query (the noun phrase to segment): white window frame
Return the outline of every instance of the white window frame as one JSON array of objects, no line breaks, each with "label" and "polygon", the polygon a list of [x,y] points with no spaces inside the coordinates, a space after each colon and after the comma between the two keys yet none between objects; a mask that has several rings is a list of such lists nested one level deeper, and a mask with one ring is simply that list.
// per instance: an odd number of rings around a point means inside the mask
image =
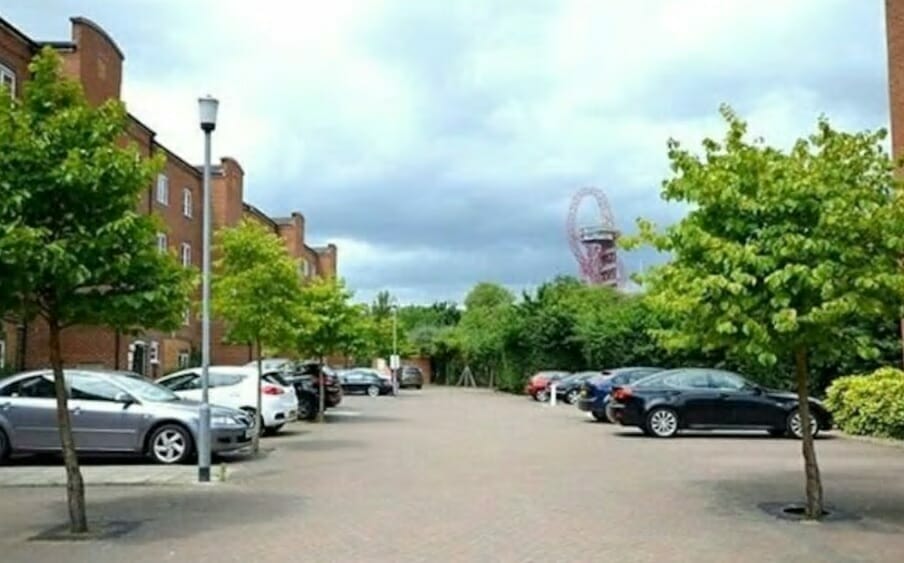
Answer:
[{"label": "white window frame", "polygon": [[184,217],[188,218],[192,218],[193,214],[193,208],[192,210],[193,200],[192,191],[188,188],[183,188],[183,200],[182,198],[183,213]]},{"label": "white window frame", "polygon": [[191,247],[190,243],[185,243],[185,242],[181,244],[181,254],[182,265],[185,267],[191,267],[192,264]]},{"label": "white window frame", "polygon": [[158,232],[157,235],[157,248],[159,252],[164,253],[168,252],[168,241],[166,233]]},{"label": "white window frame", "polygon": [[159,341],[151,341],[148,350],[148,360],[150,365],[156,365],[160,363],[159,352]]},{"label": "white window frame", "polygon": [[187,307],[184,312],[183,315],[183,326],[190,326],[191,322],[191,308]]},{"label": "white window frame", "polygon": [[4,368],[6,364],[6,343],[4,339],[0,339],[0,369]]},{"label": "white window frame", "polygon": [[10,86],[11,92],[11,96],[15,97],[16,93],[16,89],[17,77],[15,72],[10,68],[0,63],[0,85],[2,85],[4,78],[8,78],[11,82]]},{"label": "white window frame", "polygon": [[157,202],[163,205],[168,205],[169,199],[169,188],[168,177],[164,174],[158,174],[157,179],[156,194],[155,198]]},{"label": "white window frame", "polygon": [[177,364],[179,369],[184,369],[188,368],[191,360],[190,353],[185,351],[180,351],[178,355]]}]

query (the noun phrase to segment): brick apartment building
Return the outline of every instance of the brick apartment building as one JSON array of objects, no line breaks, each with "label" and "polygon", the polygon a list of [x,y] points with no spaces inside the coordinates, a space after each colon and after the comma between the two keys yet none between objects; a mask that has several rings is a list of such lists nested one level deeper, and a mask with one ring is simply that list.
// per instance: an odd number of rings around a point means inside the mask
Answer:
[{"label": "brick apartment building", "polygon": [[[85,18],[71,18],[71,41],[38,41],[30,38],[0,17],[0,82],[10,88],[15,96],[21,96],[24,83],[29,79],[28,63],[43,46],[50,45],[63,57],[65,74],[80,82],[90,103],[98,105],[111,98],[120,99],[124,55],[112,38],[97,24]],[[136,203],[140,212],[161,216],[167,230],[158,234],[157,243],[160,250],[175,253],[186,266],[200,268],[202,259],[202,175],[200,167],[192,165],[158,142],[154,130],[131,114],[127,141],[136,144],[143,155],[162,153],[166,156],[166,167]],[[200,321],[186,310],[184,326],[173,332],[148,331],[139,335],[120,334],[106,327],[72,327],[63,332],[63,356],[68,365],[128,369],[156,377],[188,364],[200,346]],[[333,245],[316,248],[305,243],[305,217],[296,211],[283,218],[272,218],[244,201],[244,171],[237,160],[224,156],[211,174],[213,230],[236,225],[245,217],[262,224],[283,240],[290,254],[299,264],[299,272],[305,276],[335,276],[337,271],[337,248]],[[0,336],[0,365],[19,370],[48,366],[48,332],[41,321],[25,323],[4,323]],[[222,364],[244,363],[252,358],[250,346],[227,344],[224,340],[225,326],[214,319],[212,326],[212,362]]]}]

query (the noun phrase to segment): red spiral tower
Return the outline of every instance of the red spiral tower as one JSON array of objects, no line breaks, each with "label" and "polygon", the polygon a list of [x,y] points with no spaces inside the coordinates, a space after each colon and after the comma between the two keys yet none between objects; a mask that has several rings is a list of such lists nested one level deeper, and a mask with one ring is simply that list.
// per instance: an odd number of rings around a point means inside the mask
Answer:
[{"label": "red spiral tower", "polygon": [[[615,287],[621,285],[623,269],[618,258],[616,242],[619,235],[608,200],[604,192],[598,188],[586,187],[579,190],[572,198],[567,220],[567,232],[571,250],[578,262],[581,277],[588,283]],[[584,198],[590,198],[595,202],[598,212],[598,218],[593,224],[581,226],[577,225],[577,213]]]}]

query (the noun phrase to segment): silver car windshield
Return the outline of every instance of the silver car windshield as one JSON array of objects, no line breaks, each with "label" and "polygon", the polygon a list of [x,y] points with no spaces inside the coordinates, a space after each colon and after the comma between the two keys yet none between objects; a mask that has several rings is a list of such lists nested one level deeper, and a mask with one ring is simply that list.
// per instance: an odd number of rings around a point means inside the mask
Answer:
[{"label": "silver car windshield", "polygon": [[169,389],[161,385],[130,377],[121,376],[115,378],[116,383],[127,390],[132,395],[141,400],[156,402],[162,402],[177,401],[181,399],[173,392]]}]

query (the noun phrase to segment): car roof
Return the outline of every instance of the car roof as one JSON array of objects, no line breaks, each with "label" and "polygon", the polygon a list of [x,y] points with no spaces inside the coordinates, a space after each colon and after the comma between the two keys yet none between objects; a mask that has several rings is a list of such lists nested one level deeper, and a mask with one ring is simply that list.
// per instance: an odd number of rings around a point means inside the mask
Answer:
[{"label": "car roof", "polygon": [[[209,373],[226,374],[232,374],[249,376],[253,376],[257,374],[257,367],[237,366],[209,366]],[[188,368],[174,372],[165,376],[160,379],[167,379],[188,373],[200,372],[202,367],[195,367],[193,368]]]}]

